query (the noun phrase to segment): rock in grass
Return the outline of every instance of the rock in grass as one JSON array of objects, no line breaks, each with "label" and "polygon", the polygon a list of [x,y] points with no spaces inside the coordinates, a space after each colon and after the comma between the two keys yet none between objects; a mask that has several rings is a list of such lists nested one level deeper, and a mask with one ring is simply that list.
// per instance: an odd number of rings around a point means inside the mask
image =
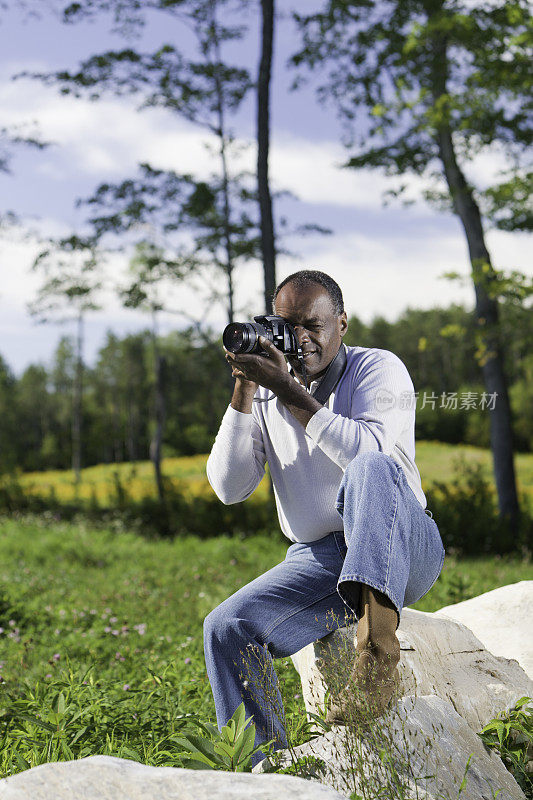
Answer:
[{"label": "rock in grass", "polygon": [[434,613],[438,616],[445,616],[466,625],[483,644],[485,648],[494,655],[516,660],[531,679],[533,678],[533,580],[519,582],[498,588],[468,600],[444,607]]},{"label": "rock in grass", "polygon": [[55,762],[39,766],[0,780],[0,800],[204,800],[281,800],[344,800],[343,796],[331,788],[300,778],[284,775],[271,774],[258,775],[218,771],[148,766],[132,761],[104,755],[97,755],[75,761]]},{"label": "rock in grass", "polygon": [[[493,800],[499,789],[498,800],[525,800],[525,795],[496,753],[485,748],[481,740],[449,703],[434,695],[402,698],[397,706],[357,736],[344,726],[334,726],[329,732],[295,748],[294,756],[299,759],[314,759],[308,768],[308,775],[330,786],[348,797],[353,790],[360,796],[425,800],[475,800]],[[291,764],[292,757],[288,749],[276,753],[278,769]],[[263,768],[262,762],[253,769],[259,773]],[[470,756],[470,762],[465,776],[465,771]]]},{"label": "rock in grass", "polygon": [[[449,703],[475,732],[480,731],[488,721],[509,709],[523,696],[533,697],[533,682],[515,660],[496,656],[489,652],[466,626],[444,616],[405,608],[402,613],[401,622],[397,632],[401,647],[401,656],[398,668],[401,679],[400,696],[435,695]],[[324,704],[328,673],[342,683],[348,681],[349,671],[354,661],[354,643],[356,626],[337,629],[322,639],[307,646],[292,657],[302,683],[302,692],[307,711],[317,713]]]}]

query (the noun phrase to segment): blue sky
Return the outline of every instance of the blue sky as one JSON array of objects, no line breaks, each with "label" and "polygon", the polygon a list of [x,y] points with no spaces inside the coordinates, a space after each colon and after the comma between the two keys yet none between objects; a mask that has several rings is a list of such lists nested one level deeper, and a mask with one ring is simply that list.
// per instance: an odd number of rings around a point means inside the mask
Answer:
[{"label": "blue sky", "polygon": [[[277,207],[294,223],[315,222],[333,229],[332,236],[294,237],[286,243],[300,258],[279,257],[278,280],[300,267],[321,269],[333,275],[343,289],[347,310],[368,322],[376,313],[393,320],[407,307],[427,308],[457,302],[473,305],[473,290],[439,278],[446,271],[468,272],[467,247],[458,219],[438,213],[416,199],[420,183],[412,181],[413,206],[382,206],[382,192],[391,186],[390,179],[376,172],[339,169],[347,154],[341,144],[341,129],[332,111],[317,104],[312,85],[295,93],[288,92],[293,75],[285,65],[298,40],[287,14],[278,24],[272,92],[271,172],[274,188],[291,190],[299,200],[285,200]],[[44,138],[55,143],[45,151],[35,152],[20,148],[13,154],[11,176],[0,175],[2,206],[23,215],[44,235],[67,234],[81,226],[86,212],[74,206],[77,197],[87,197],[101,181],[118,181],[134,174],[137,163],[147,160],[154,166],[207,175],[212,166],[205,147],[206,132],[162,110],[137,111],[135,99],[109,97],[97,103],[60,96],[57,90],[26,78],[13,83],[10,76],[24,70],[46,70],[77,67],[79,60],[101,50],[127,46],[122,38],[109,32],[109,18],[66,27],[50,14],[34,20],[11,10],[1,21],[0,101],[4,116],[0,126],[36,121]],[[40,245],[12,231],[0,240],[0,353],[18,375],[29,363],[49,363],[60,335],[72,332],[72,325],[35,325],[25,307],[34,297],[41,280],[28,269]],[[87,317],[86,361],[92,364],[108,328],[120,335],[148,326],[148,316],[122,308],[112,294],[105,293],[102,310]],[[495,266],[533,271],[527,252],[531,240],[526,235],[489,231],[486,237]],[[237,272],[237,303],[240,320],[262,312],[262,277],[259,263],[251,263]],[[183,27],[155,14],[135,46],[146,49],[168,41],[181,48],[190,48],[190,39]],[[171,288],[175,305],[221,329],[226,322],[224,307],[207,306],[190,288]],[[251,95],[231,124],[239,141],[251,143],[240,165],[254,169],[255,98]],[[249,14],[249,37],[227,54],[256,72],[258,46],[257,20]],[[464,166],[470,179],[482,186],[505,164],[494,151]],[[115,254],[106,268],[110,277],[124,273],[128,256]],[[180,325],[179,318],[162,315],[161,328],[164,333]],[[314,8],[321,4],[299,0],[289,7]]]}]

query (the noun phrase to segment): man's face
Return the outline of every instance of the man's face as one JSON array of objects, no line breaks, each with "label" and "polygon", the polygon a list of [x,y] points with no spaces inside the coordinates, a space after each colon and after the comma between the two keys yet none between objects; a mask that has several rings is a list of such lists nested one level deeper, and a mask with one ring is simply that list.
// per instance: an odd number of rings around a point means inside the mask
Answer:
[{"label": "man's face", "polygon": [[[308,376],[313,380],[319,378],[327,368],[337,353],[347,328],[347,319],[345,311],[339,317],[335,314],[332,301],[326,289],[319,284],[311,283],[299,289],[293,282],[282,287],[276,298],[274,313],[282,317],[293,325],[304,356],[304,362]],[[301,375],[301,365],[296,357],[291,356],[288,360],[294,371]]]}]

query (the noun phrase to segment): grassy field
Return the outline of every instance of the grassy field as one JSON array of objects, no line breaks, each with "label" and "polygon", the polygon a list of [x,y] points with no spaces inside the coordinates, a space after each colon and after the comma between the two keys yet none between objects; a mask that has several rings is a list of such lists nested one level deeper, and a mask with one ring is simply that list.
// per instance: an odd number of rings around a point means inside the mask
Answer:
[{"label": "grassy field", "polygon": [[[157,765],[187,766],[180,757],[179,734],[194,718],[215,724],[215,711],[203,655],[202,623],[206,615],[224,599],[283,559],[289,543],[277,529],[260,535],[202,538],[188,535],[159,540],[133,533],[120,515],[96,525],[80,516],[74,524],[60,520],[54,511],[39,514],[0,517],[0,778],[45,762],[103,753]],[[81,485],[76,489],[71,471],[24,474],[19,478],[25,492],[55,498],[60,505],[76,499],[90,506],[115,506],[119,497],[135,501],[154,496],[153,467],[148,461],[134,464],[100,465],[83,470]],[[533,578],[532,562],[516,556],[456,559],[448,554],[440,579],[415,608],[429,612],[506,584]],[[485,476],[492,483],[491,455],[488,450],[430,442],[417,443],[417,461],[426,491],[434,482],[449,483],[455,478],[458,460],[482,464]],[[290,658],[275,661],[285,707],[289,744],[300,744],[306,718],[299,679]],[[206,456],[164,459],[163,471],[185,497],[214,496],[205,476]],[[519,487],[533,510],[533,453],[516,458]],[[267,495],[265,480],[258,489],[259,497]],[[186,531],[194,529],[187,515]]]},{"label": "grassy field", "polygon": [[[82,481],[79,490],[79,500],[106,505],[113,501],[116,490],[116,475],[133,500],[155,495],[153,468],[150,462],[139,462],[135,464],[102,464],[82,470]],[[416,447],[416,459],[422,479],[423,488],[427,488],[435,481],[447,483],[453,478],[456,461],[462,458],[469,464],[482,463],[486,478],[494,485],[490,450],[464,445],[452,445],[439,442],[419,441]],[[163,460],[163,473],[186,494],[212,493],[205,474],[206,455],[198,455],[193,457],[169,458]],[[59,501],[66,502],[75,499],[76,491],[73,474],[68,470],[30,473],[20,475],[20,481],[27,492],[47,496],[53,491]],[[533,511],[533,454],[516,454],[516,467],[518,486],[527,498]],[[266,495],[268,488],[264,480],[255,494]]]},{"label": "grassy field", "polygon": [[[181,715],[194,713],[215,723],[214,706],[203,659],[202,622],[208,612],[236,590],[283,559],[288,545],[274,536],[255,536],[243,541],[225,536],[204,541],[191,537],[151,542],[122,530],[94,530],[83,524],[56,523],[50,516],[0,519],[0,741],[4,716],[19,715],[0,757],[0,777],[55,758],[76,758],[102,751],[155,764],[180,763],[168,756],[168,740],[165,761],[157,749]],[[432,590],[415,607],[427,612],[509,583],[533,578],[532,564],[513,558],[446,560],[442,574]],[[291,737],[305,718],[299,679],[289,658],[276,661]],[[68,658],[73,669],[66,668]]]}]

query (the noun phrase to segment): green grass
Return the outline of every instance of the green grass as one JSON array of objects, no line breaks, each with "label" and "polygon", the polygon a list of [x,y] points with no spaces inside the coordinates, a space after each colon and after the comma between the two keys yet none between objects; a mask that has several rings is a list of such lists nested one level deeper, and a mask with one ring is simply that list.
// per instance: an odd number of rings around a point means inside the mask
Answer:
[{"label": "green grass", "polygon": [[[57,758],[75,758],[102,752],[137,758],[145,763],[181,765],[171,738],[184,722],[183,715],[196,714],[203,720],[215,722],[214,706],[203,659],[202,623],[207,613],[236,590],[283,559],[289,542],[280,541],[277,535],[201,540],[187,536],[170,541],[147,541],[124,530],[91,529],[85,524],[56,523],[50,515],[16,519],[0,518],[0,626],[4,629],[0,636],[0,777]],[[414,607],[429,611],[515,581],[533,578],[532,564],[516,558],[449,559],[432,591]],[[276,661],[291,731],[306,719],[299,680],[289,658]],[[74,671],[66,669],[68,657]],[[2,742],[6,729],[10,735]]]}]

